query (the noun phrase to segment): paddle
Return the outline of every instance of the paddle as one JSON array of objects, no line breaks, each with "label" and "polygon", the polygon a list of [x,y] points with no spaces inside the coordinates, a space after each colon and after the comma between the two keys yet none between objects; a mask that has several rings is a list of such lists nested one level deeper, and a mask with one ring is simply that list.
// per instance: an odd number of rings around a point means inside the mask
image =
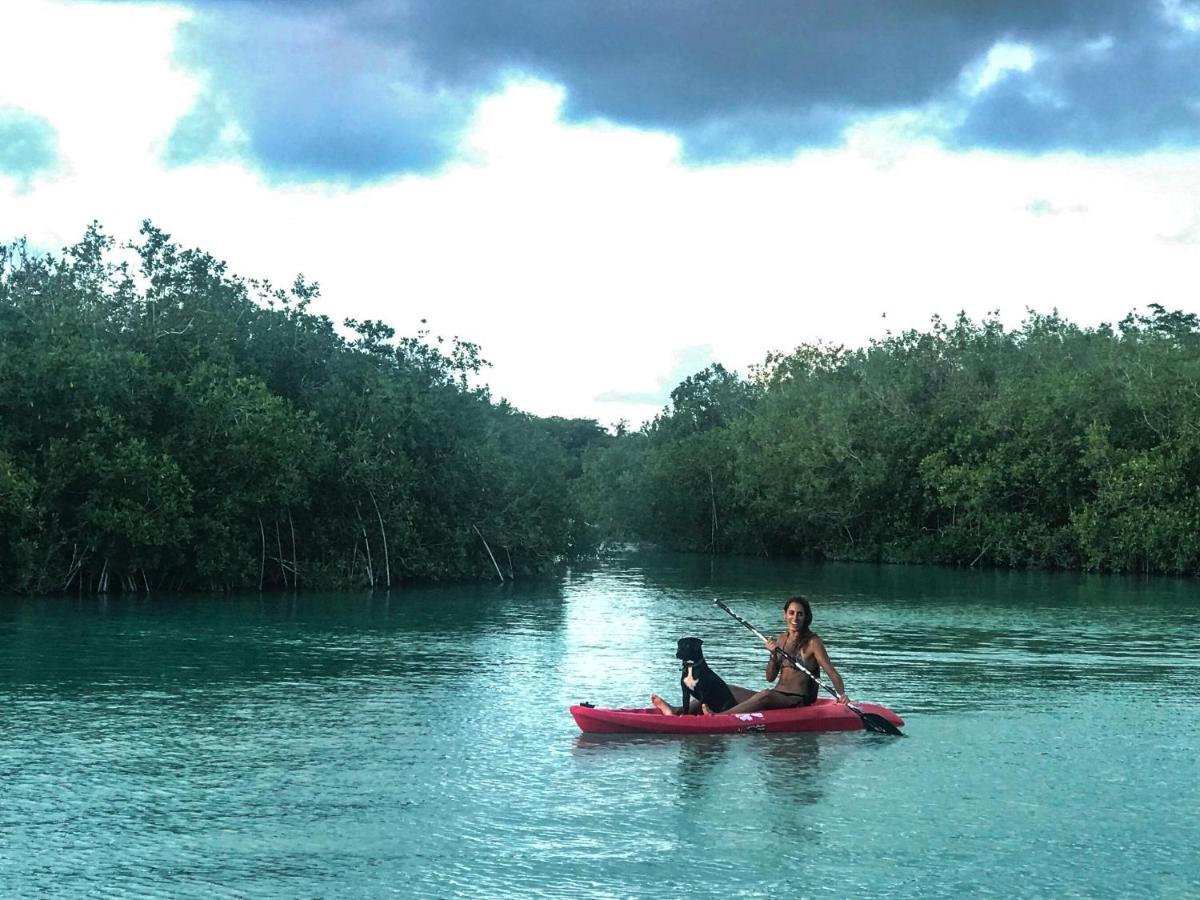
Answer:
[{"label": "paddle", "polygon": [[[903,736],[903,732],[881,715],[868,712],[848,703],[847,707],[859,716],[866,730],[876,733]],[[807,669],[796,657],[777,647],[776,651],[786,658],[801,671],[836,698],[838,696],[837,691]],[[714,603],[765,643],[768,639],[765,635],[731,609],[719,599],[714,599]]]}]

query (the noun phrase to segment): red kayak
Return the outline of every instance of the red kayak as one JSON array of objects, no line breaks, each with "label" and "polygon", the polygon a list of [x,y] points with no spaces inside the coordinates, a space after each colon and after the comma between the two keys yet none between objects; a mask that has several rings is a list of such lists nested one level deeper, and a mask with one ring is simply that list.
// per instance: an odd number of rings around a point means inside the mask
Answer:
[{"label": "red kayak", "polygon": [[[666,716],[654,708],[599,708],[583,705],[572,706],[570,710],[582,732],[595,734],[610,733],[732,734],[752,732],[775,733],[861,730],[864,726],[862,718],[852,710],[834,700],[821,699],[808,706],[733,715],[721,714],[706,716]],[[904,720],[886,707],[868,703],[854,703],[862,712],[879,715],[898,728],[904,725]]]}]

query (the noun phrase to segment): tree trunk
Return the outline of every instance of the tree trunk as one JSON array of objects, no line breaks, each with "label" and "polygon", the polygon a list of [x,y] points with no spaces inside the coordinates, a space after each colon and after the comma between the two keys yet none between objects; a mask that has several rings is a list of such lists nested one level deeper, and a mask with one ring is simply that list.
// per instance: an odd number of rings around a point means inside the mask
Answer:
[{"label": "tree trunk", "polygon": [[390,589],[391,584],[390,571],[390,566],[385,526],[375,497],[373,491],[367,490],[376,512],[381,532],[385,563],[385,568],[386,586]]},{"label": "tree trunk", "polygon": [[80,573],[82,563],[86,555],[86,550],[82,553],[78,552],[77,544],[73,544],[72,551],[72,558],[63,587],[64,592],[68,588],[76,575]]},{"label": "tree trunk", "polygon": [[715,497],[715,486],[711,468],[708,473],[710,485],[711,517],[711,528],[710,551],[715,554],[717,551],[717,538],[718,524],[717,509]]},{"label": "tree trunk", "polygon": [[298,574],[299,570],[295,539],[294,524],[289,506],[287,510],[289,521],[289,527],[291,535],[291,539],[293,555],[292,562],[293,584],[294,588],[298,586]]},{"label": "tree trunk", "polygon": [[260,574],[259,587],[260,592],[262,591],[265,572],[265,530],[261,518],[259,514],[258,521],[260,526],[261,548]]},{"label": "tree trunk", "polygon": [[375,587],[375,579],[373,571],[373,564],[370,550],[369,539],[365,525],[362,519],[358,504],[356,502],[356,511],[365,546],[365,556],[367,567],[367,574],[371,588]]},{"label": "tree trunk", "polygon": [[288,586],[287,569],[283,554],[278,520],[276,520],[275,526],[277,542],[278,561],[285,590]]},{"label": "tree trunk", "polygon": [[494,565],[501,583],[505,582],[504,576],[497,562],[495,557],[486,541],[477,526],[473,524],[472,527],[480,538]]}]

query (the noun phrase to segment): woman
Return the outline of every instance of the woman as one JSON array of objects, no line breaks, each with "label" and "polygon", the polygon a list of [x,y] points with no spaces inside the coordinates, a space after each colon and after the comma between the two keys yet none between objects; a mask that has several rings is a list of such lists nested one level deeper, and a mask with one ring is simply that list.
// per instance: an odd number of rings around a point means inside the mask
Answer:
[{"label": "woman", "polygon": [[[787,625],[787,632],[764,642],[771,655],[766,665],[765,677],[768,682],[779,680],[773,688],[756,693],[728,710],[724,714],[734,714],[809,705],[816,699],[821,668],[825,670],[837,693],[838,702],[844,704],[851,702],[845,692],[842,678],[828,657],[824,644],[818,635],[810,630],[812,611],[808,600],[800,595],[787,599],[784,608],[784,618]],[[800,670],[784,653],[798,660],[813,677]]]}]

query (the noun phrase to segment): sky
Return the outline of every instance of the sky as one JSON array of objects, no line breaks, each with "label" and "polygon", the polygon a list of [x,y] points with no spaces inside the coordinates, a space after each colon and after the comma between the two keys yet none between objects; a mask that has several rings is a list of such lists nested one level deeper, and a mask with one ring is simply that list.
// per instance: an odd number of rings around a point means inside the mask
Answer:
[{"label": "sky", "polygon": [[963,312],[977,319],[992,312],[1016,328],[1032,308],[1087,325],[1114,321],[1150,303],[1200,312],[1193,285],[1200,256],[1200,4],[1178,0],[495,0],[186,0],[178,2],[7,0],[0,38],[0,238],[52,251],[77,241],[93,219],[124,241],[148,218],[184,245],[202,247],[243,275],[287,283],[300,273],[322,285],[314,310],[332,318],[383,319],[404,335],[420,329],[481,344],[492,393],[531,413],[641,423],[659,412],[680,380],[714,362],[743,373],[772,353],[815,341],[853,346]]}]

